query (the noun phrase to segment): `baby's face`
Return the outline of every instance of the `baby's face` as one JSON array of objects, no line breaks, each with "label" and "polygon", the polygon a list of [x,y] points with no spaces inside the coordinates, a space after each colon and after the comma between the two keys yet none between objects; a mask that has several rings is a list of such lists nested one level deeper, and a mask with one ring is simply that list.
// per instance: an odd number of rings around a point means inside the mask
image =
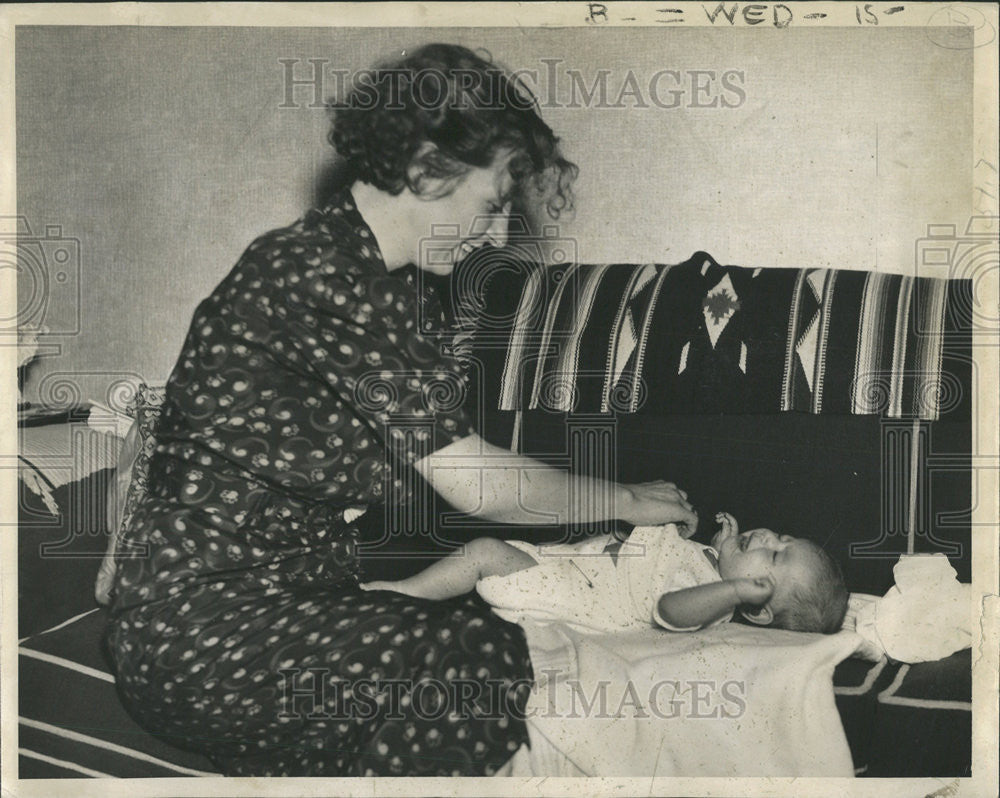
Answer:
[{"label": "baby's face", "polygon": [[770,603],[773,608],[782,603],[782,596],[791,584],[808,582],[812,576],[816,554],[812,543],[786,535],[779,535],[768,529],[754,529],[737,535],[724,528],[713,540],[713,545],[718,552],[719,572],[723,579],[747,578],[752,579],[768,579],[774,586],[774,596]]}]

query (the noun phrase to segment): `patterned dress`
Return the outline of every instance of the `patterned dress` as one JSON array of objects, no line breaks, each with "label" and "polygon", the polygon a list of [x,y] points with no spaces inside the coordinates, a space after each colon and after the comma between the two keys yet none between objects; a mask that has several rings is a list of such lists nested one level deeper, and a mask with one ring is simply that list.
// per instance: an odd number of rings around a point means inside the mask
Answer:
[{"label": "patterned dress", "polygon": [[144,726],[172,741],[207,752],[226,775],[489,775],[527,739],[522,711],[532,682],[530,660],[521,628],[500,620],[477,598],[430,602],[386,592],[366,593],[358,588],[359,532],[351,522],[353,508],[381,514],[386,504],[406,502],[413,490],[415,460],[473,432],[462,406],[463,373],[457,362],[416,329],[433,324],[413,280],[387,271],[370,230],[346,193],[287,228],[266,234],[251,245],[231,273],[197,309],[178,362],[168,382],[149,474],[149,493],[136,509],[122,542],[132,554],[119,565],[108,637],[123,700]]}]

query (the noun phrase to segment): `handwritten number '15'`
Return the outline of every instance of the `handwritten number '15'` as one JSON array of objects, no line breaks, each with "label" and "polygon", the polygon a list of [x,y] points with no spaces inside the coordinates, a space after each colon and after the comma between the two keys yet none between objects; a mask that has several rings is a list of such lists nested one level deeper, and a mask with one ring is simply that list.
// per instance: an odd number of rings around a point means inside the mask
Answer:
[{"label": "handwritten number '15'", "polygon": [[872,11],[872,4],[865,4],[863,8],[865,19],[862,19],[862,6],[855,6],[856,16],[858,24],[865,24],[878,25],[878,19]]}]

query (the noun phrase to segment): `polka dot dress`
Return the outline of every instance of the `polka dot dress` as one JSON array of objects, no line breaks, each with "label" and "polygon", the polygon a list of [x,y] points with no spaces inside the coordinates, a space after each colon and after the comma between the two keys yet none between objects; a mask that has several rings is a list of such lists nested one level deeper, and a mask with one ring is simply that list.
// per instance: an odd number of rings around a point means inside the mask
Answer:
[{"label": "polka dot dress", "polygon": [[434,603],[387,592],[366,593],[357,586],[359,532],[350,522],[352,508],[378,513],[409,498],[414,461],[473,432],[461,405],[464,393],[462,368],[417,329],[440,323],[439,306],[420,297],[412,277],[387,272],[372,234],[346,193],[290,226],[257,239],[209,298],[199,305],[167,389],[149,473],[149,493],[136,509],[122,546],[133,555],[119,564],[108,638],[125,704],[145,727],[178,744],[206,751],[226,775],[490,775],[528,738],[521,714],[531,685],[531,666],[521,628],[500,620],[476,597]]}]

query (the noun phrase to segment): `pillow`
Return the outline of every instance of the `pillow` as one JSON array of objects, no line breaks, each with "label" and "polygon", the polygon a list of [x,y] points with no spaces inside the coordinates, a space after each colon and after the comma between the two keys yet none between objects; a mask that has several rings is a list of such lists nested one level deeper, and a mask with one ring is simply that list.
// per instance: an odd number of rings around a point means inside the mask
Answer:
[{"label": "pillow", "polygon": [[[842,631],[858,632],[857,625],[858,615],[866,608],[879,600],[879,596],[863,593],[850,593],[848,599],[848,606],[842,626]],[[883,659],[886,655],[883,647],[863,634],[864,642],[852,656],[873,662],[877,662]]]},{"label": "pillow", "polygon": [[117,550],[122,532],[148,488],[147,478],[150,459],[155,449],[155,431],[165,394],[165,387],[151,387],[141,382],[132,403],[125,411],[135,419],[131,426],[121,449],[115,476],[109,485],[107,497],[107,512],[109,535],[108,545],[98,573],[95,589],[95,599],[102,605],[108,604],[116,570]]},{"label": "pillow", "polygon": [[971,584],[958,582],[956,572],[943,553],[902,555],[894,567],[895,584],[882,598],[851,594],[848,611],[849,627],[861,636],[872,651],[891,660],[910,664],[943,659],[972,645],[972,625],[968,610],[971,599]]},{"label": "pillow", "polygon": [[115,467],[122,436],[115,429],[113,416],[94,403],[80,401],[69,405],[39,404],[18,409],[18,476],[23,486],[40,498],[50,516],[57,518],[70,508],[60,508],[54,497],[54,492],[59,488],[86,478],[91,474]]}]

